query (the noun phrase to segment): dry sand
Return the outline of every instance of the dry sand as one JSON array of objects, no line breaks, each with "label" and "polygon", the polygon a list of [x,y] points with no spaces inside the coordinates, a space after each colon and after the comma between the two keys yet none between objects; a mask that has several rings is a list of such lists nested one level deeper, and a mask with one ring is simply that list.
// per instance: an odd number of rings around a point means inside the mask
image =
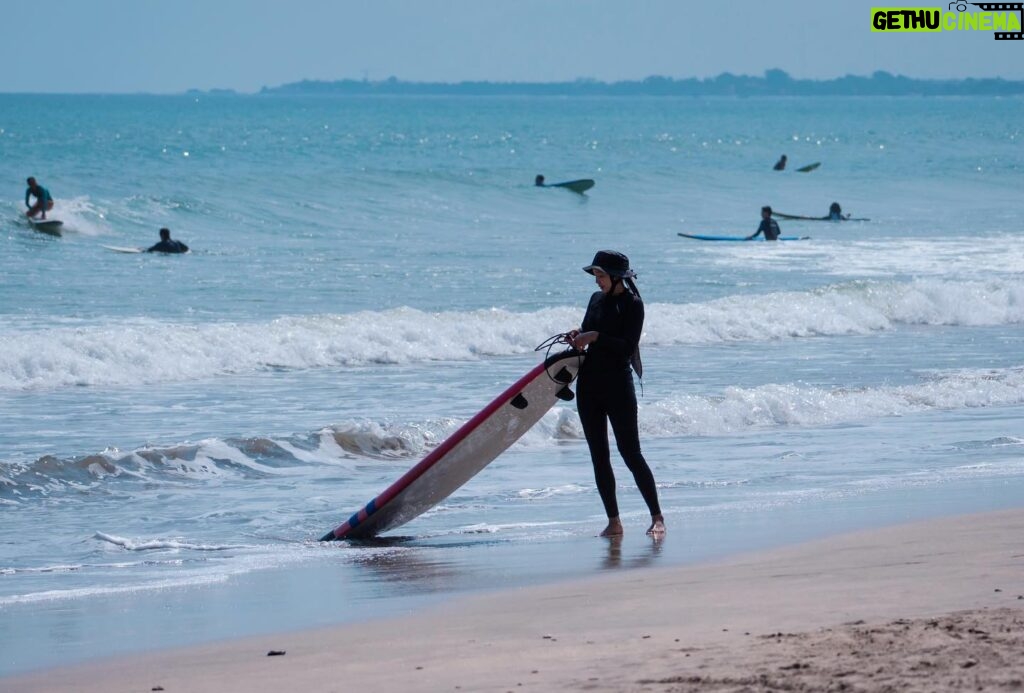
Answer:
[{"label": "dry sand", "polygon": [[405,617],[330,629],[281,634],[96,662],[0,681],[2,691],[200,692],[205,691],[560,691],[1024,691],[1024,509],[937,520],[858,533],[706,565],[622,572],[583,581],[464,598]]}]

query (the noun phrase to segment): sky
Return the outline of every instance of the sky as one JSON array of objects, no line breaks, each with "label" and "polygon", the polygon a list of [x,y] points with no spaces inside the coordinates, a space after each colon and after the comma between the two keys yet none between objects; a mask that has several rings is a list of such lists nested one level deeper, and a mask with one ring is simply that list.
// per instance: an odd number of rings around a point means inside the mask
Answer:
[{"label": "sky", "polygon": [[190,89],[230,89],[247,93],[300,80],[385,79],[425,82],[493,81],[498,82],[553,82],[589,78],[609,82],[657,75],[675,78],[712,78],[724,72],[759,76],[771,68],[781,68],[797,79],[829,79],[850,74],[867,76],[877,70],[918,78],[987,78],[1024,79],[1024,41],[995,41],[990,31],[946,31],[932,34],[872,32],[870,17],[877,0],[719,0],[703,3],[681,0],[310,0],[300,3],[271,0],[48,0],[44,3],[2,0],[4,21],[0,25],[0,92],[95,93],[177,93]]}]

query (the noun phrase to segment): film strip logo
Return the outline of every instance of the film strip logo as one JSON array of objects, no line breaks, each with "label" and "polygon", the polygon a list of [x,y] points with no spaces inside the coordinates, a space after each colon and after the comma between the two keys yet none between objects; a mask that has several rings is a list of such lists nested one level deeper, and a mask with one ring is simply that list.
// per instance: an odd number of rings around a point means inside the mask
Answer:
[{"label": "film strip logo", "polygon": [[[980,8],[984,11],[989,12],[1019,12],[1021,20],[1021,27],[1024,28],[1024,3],[972,3],[970,4]],[[1024,31],[1010,32],[1002,32],[996,31],[994,35],[995,40],[1024,40]],[[955,5],[959,11],[962,4],[966,10],[967,2],[954,2],[950,4],[950,10]]]}]

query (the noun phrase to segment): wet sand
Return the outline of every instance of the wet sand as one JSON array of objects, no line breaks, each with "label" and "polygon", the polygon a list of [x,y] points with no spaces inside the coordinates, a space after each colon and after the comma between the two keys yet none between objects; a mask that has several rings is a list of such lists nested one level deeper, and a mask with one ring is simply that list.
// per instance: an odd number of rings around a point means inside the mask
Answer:
[{"label": "wet sand", "polygon": [[577,581],[460,598],[401,617],[333,628],[286,633],[98,661],[0,680],[4,691],[342,691],[366,689],[433,691],[509,691],[528,690],[649,691],[898,690],[905,691],[1024,690],[1024,539],[1024,509],[933,520],[861,532],[695,566],[638,569]]}]

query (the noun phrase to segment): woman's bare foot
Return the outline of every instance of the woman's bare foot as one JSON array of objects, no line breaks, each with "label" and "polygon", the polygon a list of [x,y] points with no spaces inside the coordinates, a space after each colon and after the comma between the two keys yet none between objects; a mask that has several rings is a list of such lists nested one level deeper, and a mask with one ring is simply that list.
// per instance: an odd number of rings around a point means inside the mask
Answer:
[{"label": "woman's bare foot", "polygon": [[659,514],[659,515],[652,516],[652,524],[649,528],[646,533],[648,536],[661,537],[666,534],[666,528],[664,522],[663,516]]},{"label": "woman's bare foot", "polygon": [[610,519],[605,529],[600,533],[599,537],[621,537],[624,533],[623,527],[618,517]]}]

